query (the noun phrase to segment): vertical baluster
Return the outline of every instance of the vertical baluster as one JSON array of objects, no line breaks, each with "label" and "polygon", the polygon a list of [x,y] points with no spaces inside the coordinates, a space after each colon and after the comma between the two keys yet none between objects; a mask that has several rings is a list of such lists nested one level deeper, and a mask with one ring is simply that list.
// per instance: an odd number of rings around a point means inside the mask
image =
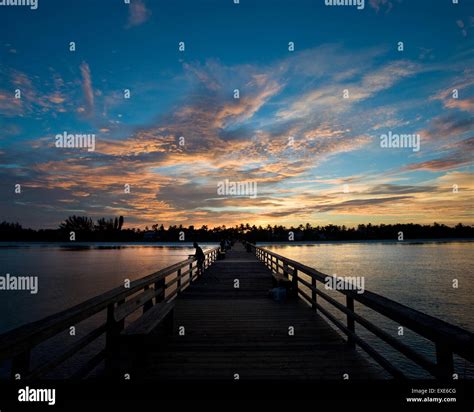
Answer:
[{"label": "vertical baluster", "polygon": [[[115,303],[110,303],[107,307],[107,318],[106,323],[107,325],[105,346],[106,350],[105,368],[107,374],[110,375],[114,373],[114,369],[113,368],[115,363],[114,360],[115,352],[117,348],[118,341],[118,337],[120,333],[124,326],[124,320],[119,321],[121,322],[116,322],[114,317],[115,307]],[[118,303],[123,304],[126,300],[122,300]]]},{"label": "vertical baluster", "polygon": [[298,272],[296,268],[293,268],[292,283],[293,296],[296,298],[298,297]]},{"label": "vertical baluster", "polygon": [[317,282],[315,277],[313,276],[312,275],[311,283],[313,288],[312,293],[312,306],[313,310],[317,311],[317,305],[316,307],[317,301],[317,293],[315,289],[317,288]]},{"label": "vertical baluster", "polygon": [[163,301],[165,298],[165,287],[166,283],[165,277],[163,277],[155,282],[154,287],[156,293],[158,290],[162,289],[160,293],[155,297],[155,302],[156,304]]},{"label": "vertical baluster", "polygon": [[[350,311],[354,312],[354,300],[352,296],[346,295],[346,306]],[[347,326],[350,331],[354,333],[355,333],[355,323],[353,318],[348,314],[347,317]],[[355,342],[353,338],[349,336],[348,337],[348,344],[351,348],[355,348]]]},{"label": "vertical baluster", "polygon": [[178,269],[177,274],[177,295],[178,293],[178,296],[181,291],[181,269],[182,268]]},{"label": "vertical baluster", "polygon": [[110,348],[112,345],[115,329],[114,308],[115,304],[114,303],[110,303],[107,307],[107,318],[106,325],[107,323],[106,342],[106,348]]},{"label": "vertical baluster", "polygon": [[[153,307],[153,299],[148,300],[150,301],[145,302],[145,304],[143,306],[143,313],[145,313],[145,312]],[[148,285],[144,287],[145,292],[146,291],[149,290],[149,285]]]}]

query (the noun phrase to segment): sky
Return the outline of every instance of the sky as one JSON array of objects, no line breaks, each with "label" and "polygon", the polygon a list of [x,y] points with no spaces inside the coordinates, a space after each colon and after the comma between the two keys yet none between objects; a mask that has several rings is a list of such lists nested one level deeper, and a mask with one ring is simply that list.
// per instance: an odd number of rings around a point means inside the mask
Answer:
[{"label": "sky", "polygon": [[[326,5],[324,0],[223,0],[114,0],[39,0],[37,9],[26,6],[0,6],[0,219],[34,228],[54,228],[69,215],[87,215],[94,219],[123,215],[126,227],[144,227],[151,224],[213,226],[245,223],[267,225],[331,224],[355,226],[361,223],[418,223],[473,224],[474,81],[474,0],[383,0],[366,0],[363,7]],[[57,146],[58,134],[94,135],[94,148]],[[256,192],[221,193],[216,189],[226,181],[256,188]],[[411,135],[403,147],[383,147],[383,135]]]}]

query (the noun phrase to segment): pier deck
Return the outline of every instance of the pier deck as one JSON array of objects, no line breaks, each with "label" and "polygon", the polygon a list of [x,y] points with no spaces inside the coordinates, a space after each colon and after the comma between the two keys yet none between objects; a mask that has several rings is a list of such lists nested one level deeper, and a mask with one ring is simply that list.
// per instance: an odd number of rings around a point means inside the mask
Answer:
[{"label": "pier deck", "polygon": [[[283,303],[276,302],[267,296],[272,286],[272,275],[269,269],[252,254],[246,252],[242,244],[236,244],[223,260],[218,260],[196,281],[175,299],[175,307],[173,333],[167,337],[160,333],[147,337],[146,348],[135,368],[140,378],[151,379],[229,380],[236,379],[331,379],[342,380],[346,373],[351,379],[376,377],[376,370],[357,351],[349,347],[344,339],[322,318],[300,299],[289,299]],[[184,327],[184,335],[180,334],[180,327]],[[238,280],[239,288],[233,287]]]}]

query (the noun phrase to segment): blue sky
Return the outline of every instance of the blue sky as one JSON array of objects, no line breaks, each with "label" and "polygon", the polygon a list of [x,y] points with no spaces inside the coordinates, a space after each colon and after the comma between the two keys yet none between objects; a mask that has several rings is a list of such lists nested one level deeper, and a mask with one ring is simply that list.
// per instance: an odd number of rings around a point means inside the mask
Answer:
[{"label": "blue sky", "polygon": [[[71,213],[97,217],[123,214],[128,225],[143,226],[155,223],[209,225],[244,223],[341,224],[411,222],[472,223],[473,190],[472,167],[474,94],[474,1],[394,0],[367,0],[362,11],[353,6],[325,6],[324,1],[245,1],[235,5],[232,0],[178,1],[130,0],[74,1],[39,0],[37,11],[24,6],[0,6],[1,41],[0,46],[0,208],[2,219],[34,227],[54,227]],[[55,135],[65,132],[75,134],[95,133],[96,150],[55,148]],[[258,183],[258,196],[218,196],[215,187],[224,180]],[[420,135],[420,150],[380,147],[380,136],[387,133]],[[131,99],[124,99],[124,89],[131,90]],[[76,42],[76,51],[69,51],[69,42]],[[179,42],[185,42],[185,52],[178,51]],[[294,42],[295,51],[288,51],[288,42]],[[398,42],[404,42],[404,51],[397,51]],[[452,90],[457,89],[460,97],[453,99]],[[239,89],[240,99],[234,99],[234,90]],[[130,193],[124,193],[124,185],[131,185]],[[21,193],[15,193],[16,184],[21,184]],[[22,98],[14,99],[19,88]]]}]

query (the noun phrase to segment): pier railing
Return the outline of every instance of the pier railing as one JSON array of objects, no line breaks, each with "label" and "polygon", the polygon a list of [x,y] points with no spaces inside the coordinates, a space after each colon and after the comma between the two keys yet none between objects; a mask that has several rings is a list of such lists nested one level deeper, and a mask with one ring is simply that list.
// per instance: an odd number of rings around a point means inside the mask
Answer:
[{"label": "pier railing", "polygon": [[[85,376],[98,366],[102,361],[107,360],[118,335],[124,327],[126,318],[141,308],[145,312],[156,304],[173,300],[178,294],[189,286],[199,276],[196,259],[189,258],[140,279],[133,281],[127,286],[118,287],[61,312],[32,323],[27,324],[6,333],[0,336],[0,362],[11,361],[11,379],[18,380],[42,378],[88,345],[105,334],[105,344],[103,348],[77,370],[71,378],[81,378]],[[39,345],[83,321],[101,313],[105,315],[105,322],[74,343],[59,355],[34,368],[30,368],[32,351]],[[204,269],[208,267],[217,259],[219,248],[214,248],[205,252]]]},{"label": "pier railing", "polygon": [[[312,268],[282,256],[250,243],[246,243],[247,247],[274,273],[282,275],[292,282],[293,290],[315,310],[322,314],[347,336],[347,343],[353,347],[357,345],[361,348],[393,376],[397,378],[404,378],[403,372],[372,347],[356,333],[356,324],[359,324],[409,359],[417,364],[438,379],[450,380],[459,378],[454,372],[453,353],[470,362],[474,362],[474,335],[468,331],[374,293],[367,291],[358,294],[350,285],[337,291],[345,295],[345,305],[341,303],[323,291],[328,276]],[[362,316],[355,311],[354,302],[357,302],[427,339],[435,344],[436,363],[429,359]],[[342,322],[319,303],[321,298],[346,316],[346,323]],[[309,291],[309,295],[301,286],[303,284]],[[306,275],[310,280],[304,279],[301,274]],[[318,287],[318,282],[324,285]]]}]

